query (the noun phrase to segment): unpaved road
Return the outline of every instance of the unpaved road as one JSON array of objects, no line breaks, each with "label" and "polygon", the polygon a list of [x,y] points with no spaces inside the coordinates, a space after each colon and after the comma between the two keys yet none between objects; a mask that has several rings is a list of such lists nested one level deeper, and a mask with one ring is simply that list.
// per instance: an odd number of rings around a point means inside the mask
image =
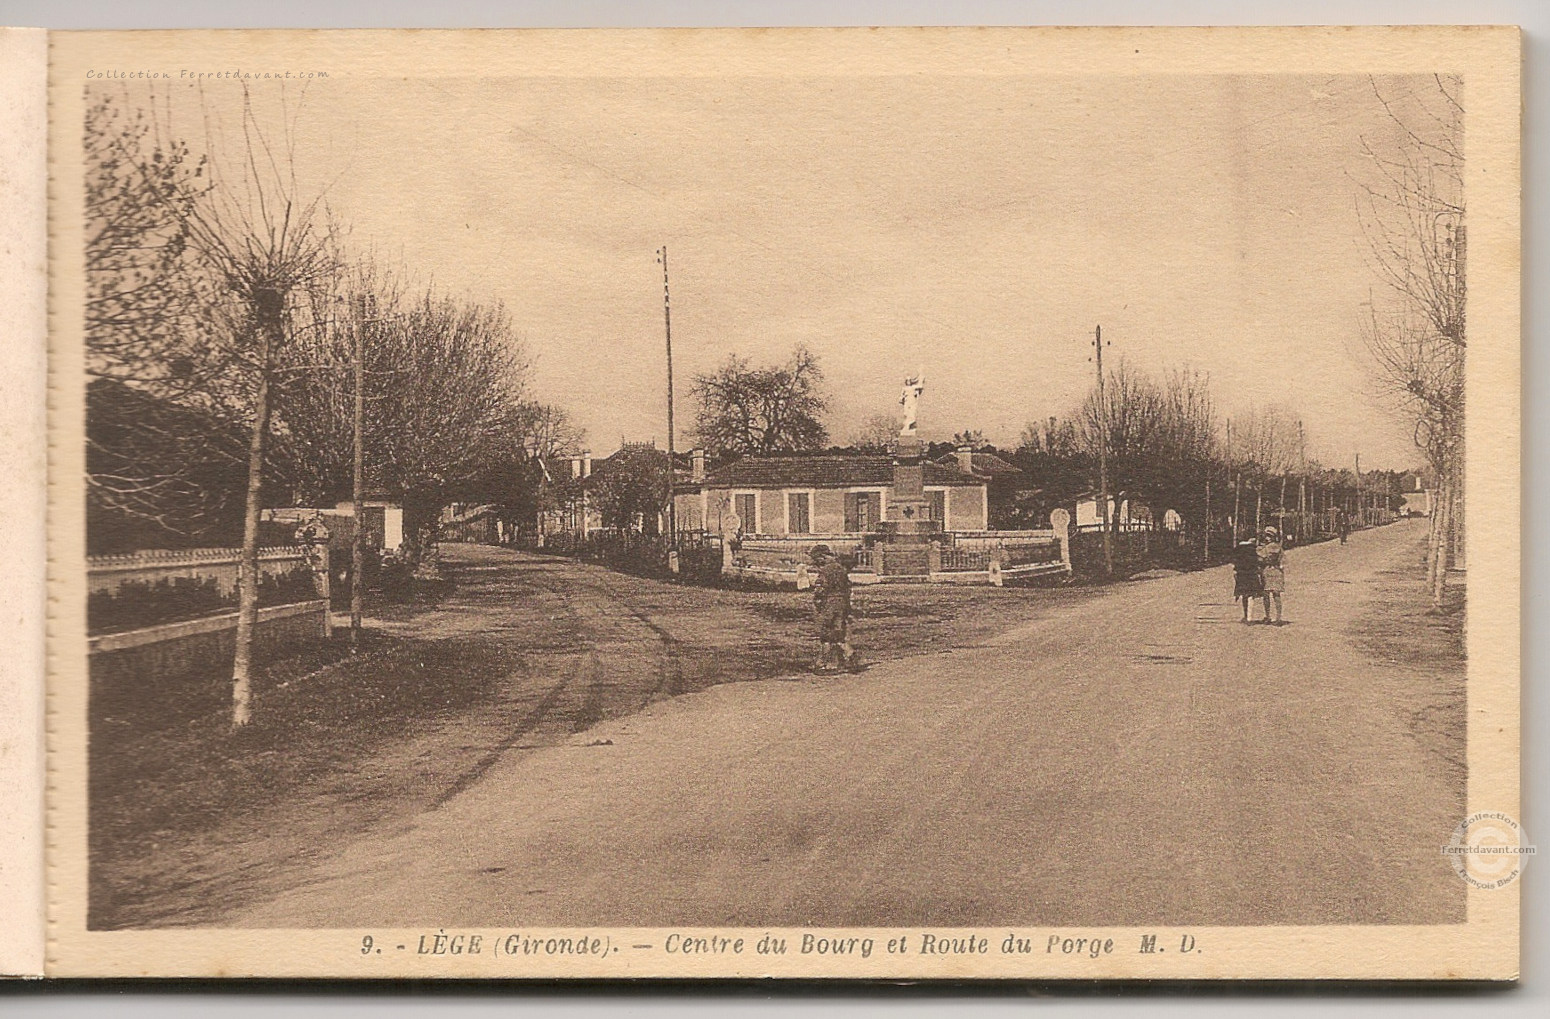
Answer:
[{"label": "unpaved road", "polygon": [[[600,722],[632,715],[651,702],[721,684],[778,678],[802,683],[814,653],[810,598],[790,592],[719,589],[659,582],[569,560],[477,545],[448,545],[442,559],[453,584],[434,598],[378,607],[368,624],[367,652],[258,693],[254,724],[232,739],[221,712],[167,717],[164,701],[148,698],[95,744],[94,776],[118,779],[94,782],[90,922],[94,928],[210,925],[240,905],[264,901],[307,880],[340,845],[395,832],[477,784],[491,766],[566,742]],[[965,648],[1104,594],[1100,589],[1052,587],[988,589],[894,586],[857,593],[860,643],[874,659],[896,659],[945,648]]]},{"label": "unpaved road", "polygon": [[[1438,850],[1463,814],[1462,712],[1455,731],[1416,728],[1417,706],[1458,693],[1459,671],[1384,658],[1362,642],[1357,621],[1402,564],[1416,556],[1423,526],[1402,524],[1289,553],[1287,627],[1241,626],[1225,569],[1122,585],[969,649],[880,663],[861,677],[735,684],[652,704],[639,714],[605,721],[546,750],[494,752],[471,779],[415,817],[375,828],[318,854],[276,893],[227,908],[217,922],[228,926],[817,925],[1450,923],[1463,920],[1464,888]],[[577,656],[582,674],[603,659]]]}]

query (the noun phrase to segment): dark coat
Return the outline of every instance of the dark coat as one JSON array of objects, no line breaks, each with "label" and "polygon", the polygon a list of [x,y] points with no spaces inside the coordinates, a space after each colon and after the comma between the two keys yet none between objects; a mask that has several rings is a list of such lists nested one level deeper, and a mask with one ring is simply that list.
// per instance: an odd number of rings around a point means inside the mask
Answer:
[{"label": "dark coat", "polygon": [[1234,597],[1257,596],[1263,593],[1263,584],[1257,547],[1255,541],[1244,541],[1235,546],[1233,556],[1235,580]]},{"label": "dark coat", "polygon": [[847,640],[848,625],[851,603],[851,584],[846,567],[836,559],[830,559],[819,568],[813,585],[815,621],[819,639],[830,644]]}]

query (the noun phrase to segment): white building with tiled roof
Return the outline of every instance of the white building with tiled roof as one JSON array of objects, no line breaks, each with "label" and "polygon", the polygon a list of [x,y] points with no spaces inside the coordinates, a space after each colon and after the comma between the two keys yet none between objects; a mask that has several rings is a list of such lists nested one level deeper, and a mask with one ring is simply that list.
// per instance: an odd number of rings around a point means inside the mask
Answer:
[{"label": "white building with tiled roof", "polygon": [[[841,454],[799,454],[742,458],[707,472],[703,455],[696,452],[689,478],[675,485],[675,510],[679,529],[751,535],[858,534],[877,529],[880,522],[891,518],[895,464],[889,455]],[[928,462],[923,465],[927,518],[941,521],[946,531],[984,531],[988,526],[987,478],[963,472],[954,464]]]}]

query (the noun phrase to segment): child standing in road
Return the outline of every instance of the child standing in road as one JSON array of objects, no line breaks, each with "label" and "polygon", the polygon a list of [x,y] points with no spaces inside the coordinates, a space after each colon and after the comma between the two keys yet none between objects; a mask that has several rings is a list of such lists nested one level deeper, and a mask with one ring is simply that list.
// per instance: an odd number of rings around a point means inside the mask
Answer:
[{"label": "child standing in road", "polygon": [[847,567],[826,545],[818,545],[811,551],[811,558],[818,571],[813,584],[815,621],[820,647],[819,656],[813,671],[817,673],[828,672],[831,655],[836,659],[836,669],[859,670],[859,658],[847,639],[851,597],[851,584]]},{"label": "child standing in road", "polygon": [[1263,531],[1263,539],[1257,549],[1256,555],[1260,569],[1265,622],[1270,622],[1271,603],[1273,598],[1275,615],[1274,624],[1278,626],[1282,624],[1282,593],[1284,589],[1283,550],[1278,529],[1268,525]]},{"label": "child standing in road", "polygon": [[1259,560],[1255,540],[1250,539],[1237,543],[1234,549],[1233,560],[1235,582],[1234,595],[1242,604],[1242,620],[1245,624],[1250,623],[1250,602],[1264,595],[1264,589],[1261,577]]}]

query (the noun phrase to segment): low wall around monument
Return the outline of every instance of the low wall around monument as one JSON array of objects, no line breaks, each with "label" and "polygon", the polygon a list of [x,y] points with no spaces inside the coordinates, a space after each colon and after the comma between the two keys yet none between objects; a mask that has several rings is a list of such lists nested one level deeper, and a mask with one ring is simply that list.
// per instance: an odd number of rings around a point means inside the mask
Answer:
[{"label": "low wall around monument", "polygon": [[837,555],[852,557],[851,581],[862,584],[901,582],[999,585],[1039,576],[1071,574],[1070,542],[1056,529],[1041,530],[944,532],[920,555],[919,569],[901,573],[886,563],[889,547],[872,535],[856,533],[749,537],[727,550],[722,578],[805,589],[811,582],[811,549],[822,544]]}]

